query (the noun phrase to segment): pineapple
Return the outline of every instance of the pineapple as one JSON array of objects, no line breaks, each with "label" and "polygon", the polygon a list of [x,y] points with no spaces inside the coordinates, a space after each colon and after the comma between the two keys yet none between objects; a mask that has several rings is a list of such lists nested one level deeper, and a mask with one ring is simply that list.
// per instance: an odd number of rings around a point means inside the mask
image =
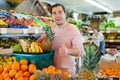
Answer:
[{"label": "pineapple", "polygon": [[42,72],[38,70],[35,70],[34,73],[37,77],[38,80],[50,80],[50,75]]},{"label": "pineapple", "polygon": [[65,77],[61,74],[57,73],[55,73],[55,74],[51,76],[50,80],[65,80],[63,78]]},{"label": "pineapple", "polygon": [[52,41],[54,38],[54,33],[52,31],[51,27],[47,27],[46,34],[47,34],[47,38],[42,41],[41,43],[41,47],[43,50],[43,52],[49,52],[52,48]]},{"label": "pineapple", "polygon": [[49,73],[45,73],[37,70],[35,71],[34,72],[34,73],[37,77],[38,80],[72,80],[70,79],[69,78],[64,76],[65,75],[58,73],[54,73],[56,74],[50,75]]},{"label": "pineapple", "polygon": [[96,78],[95,74],[95,71],[96,65],[99,61],[101,57],[100,52],[99,54],[96,50],[95,52],[95,46],[91,44],[86,44],[85,47],[86,55],[84,57],[83,61],[83,65],[80,71],[79,72],[79,80],[96,80],[95,76]]}]

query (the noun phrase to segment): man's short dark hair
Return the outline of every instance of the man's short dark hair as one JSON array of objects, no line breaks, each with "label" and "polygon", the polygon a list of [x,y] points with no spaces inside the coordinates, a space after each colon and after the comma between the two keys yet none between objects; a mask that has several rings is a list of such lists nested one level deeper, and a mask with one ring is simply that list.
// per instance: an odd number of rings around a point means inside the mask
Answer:
[{"label": "man's short dark hair", "polygon": [[61,6],[64,12],[66,12],[65,9],[65,7],[61,4],[57,3],[51,6],[51,15],[52,13],[52,9],[55,7]]}]

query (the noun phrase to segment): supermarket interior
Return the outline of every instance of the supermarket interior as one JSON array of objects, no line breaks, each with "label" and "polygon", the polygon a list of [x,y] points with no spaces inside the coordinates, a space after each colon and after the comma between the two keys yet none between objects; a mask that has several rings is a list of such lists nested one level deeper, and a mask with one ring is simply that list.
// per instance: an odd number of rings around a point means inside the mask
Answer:
[{"label": "supermarket interior", "polygon": [[0,80],[120,80],[120,4],[120,0],[69,0],[71,1],[65,0],[0,0]]}]

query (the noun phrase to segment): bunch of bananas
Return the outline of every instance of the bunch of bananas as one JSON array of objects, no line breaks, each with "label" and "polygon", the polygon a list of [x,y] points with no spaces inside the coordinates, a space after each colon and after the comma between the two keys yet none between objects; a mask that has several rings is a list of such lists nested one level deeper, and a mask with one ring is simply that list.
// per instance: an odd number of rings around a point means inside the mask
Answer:
[{"label": "bunch of bananas", "polygon": [[28,51],[30,52],[28,53],[42,53],[43,51],[41,47],[35,42],[32,42],[30,46]]},{"label": "bunch of bananas", "polygon": [[108,34],[107,39],[115,39],[115,38],[117,34],[114,34],[110,33],[112,34]]}]

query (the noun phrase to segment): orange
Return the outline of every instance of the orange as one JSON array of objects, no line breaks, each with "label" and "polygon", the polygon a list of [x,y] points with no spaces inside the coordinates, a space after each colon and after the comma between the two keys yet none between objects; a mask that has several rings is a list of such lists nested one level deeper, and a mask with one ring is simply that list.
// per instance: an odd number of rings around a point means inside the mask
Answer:
[{"label": "orange", "polygon": [[35,67],[30,67],[29,69],[29,73],[32,74],[33,72],[34,71],[38,69]]},{"label": "orange", "polygon": [[17,71],[13,69],[9,71],[9,73],[10,77],[14,77],[16,75]]},{"label": "orange", "polygon": [[62,72],[65,77],[69,77],[71,75],[67,72],[66,71]]},{"label": "orange", "polygon": [[24,80],[24,78],[22,77],[20,77],[16,80]]},{"label": "orange", "polygon": [[56,74],[55,73],[55,71],[48,69],[48,73],[50,73],[52,75]]},{"label": "orange", "polygon": [[19,70],[20,69],[20,65],[19,62],[14,62],[12,65],[12,69]]},{"label": "orange", "polygon": [[10,78],[9,73],[7,73],[3,75],[5,80],[5,78]]},{"label": "orange", "polygon": [[27,71],[28,70],[28,66],[26,64],[22,64],[24,65],[21,65],[21,70],[23,71]]},{"label": "orange", "polygon": [[17,79],[21,77],[23,77],[23,73],[19,71],[19,72],[16,73],[15,78]]},{"label": "orange", "polygon": [[29,80],[29,78],[28,77],[24,77],[24,80]]},{"label": "orange", "polygon": [[32,74],[33,72],[33,71],[37,70],[37,68],[35,64],[30,64],[29,67],[29,73]]},{"label": "orange", "polygon": [[37,80],[37,76],[34,74],[30,76],[30,80]]},{"label": "orange", "polygon": [[48,72],[48,68],[44,68],[43,67],[42,72],[47,73]]},{"label": "orange", "polygon": [[3,68],[0,68],[0,75],[3,71]]},{"label": "orange", "polygon": [[6,73],[9,73],[4,71],[2,73],[3,77]]},{"label": "orange", "polygon": [[57,69],[56,68],[55,73],[57,73],[61,74],[63,72],[59,69]]},{"label": "orange", "polygon": [[27,71],[23,73],[24,77],[30,77],[30,73]]},{"label": "orange", "polygon": [[37,68],[35,64],[31,64],[30,63],[29,68],[32,67],[36,67]]},{"label": "orange", "polygon": [[12,80],[18,80],[16,78],[12,78]]},{"label": "orange", "polygon": [[10,78],[4,78],[4,80],[13,80]]},{"label": "orange", "polygon": [[54,70],[54,72],[56,68],[52,65],[51,65],[47,68],[50,70]]},{"label": "orange", "polygon": [[23,74],[23,71],[21,70],[19,70],[17,71]]},{"label": "orange", "polygon": [[28,65],[28,60],[27,59],[23,59],[19,61],[21,65],[26,64],[24,65]]},{"label": "orange", "polygon": [[4,64],[3,67],[4,68],[8,65],[6,64]]},{"label": "orange", "polygon": [[4,79],[1,73],[0,75],[0,80],[4,80]]},{"label": "orange", "polygon": [[13,65],[9,64],[6,64],[5,68],[4,66],[4,71],[7,72],[9,72],[11,70],[11,66]]},{"label": "orange", "polygon": [[5,73],[3,76],[5,77],[3,78],[10,78],[10,77],[9,73]]}]

